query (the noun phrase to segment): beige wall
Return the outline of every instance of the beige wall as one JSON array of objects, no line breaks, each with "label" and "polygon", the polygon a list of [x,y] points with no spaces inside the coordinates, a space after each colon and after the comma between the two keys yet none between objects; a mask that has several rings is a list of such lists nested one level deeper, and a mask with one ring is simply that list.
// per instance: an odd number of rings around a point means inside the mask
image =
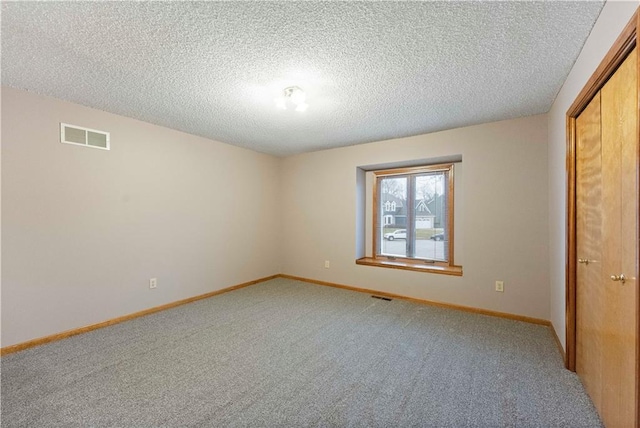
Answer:
[{"label": "beige wall", "polygon": [[[532,117],[486,124],[419,136],[304,154],[285,158],[282,165],[283,273],[303,277],[389,292],[414,297],[540,318],[549,319],[547,160],[547,123],[546,114]],[[363,247],[356,241],[356,170],[359,166],[447,156],[461,154],[464,174],[455,184],[464,196],[458,206],[465,214],[456,219],[456,251],[459,255],[457,261],[464,266],[464,277],[457,277],[355,265],[356,250]],[[505,293],[494,292],[495,280],[505,280]],[[329,269],[324,268],[324,260],[332,262]]]},{"label": "beige wall", "polygon": [[[2,88],[1,218],[2,224],[2,344],[6,346],[97,322],[273,274],[283,273],[439,301],[553,320],[557,334],[564,343],[565,325],[565,112],[640,3],[608,1],[549,114],[446,131],[438,133],[293,156],[283,160],[127,118],[8,88]],[[370,207],[356,192],[356,170],[359,166],[447,156],[462,154],[464,175],[458,179],[456,261],[464,266],[463,278],[354,265],[356,253],[366,247],[356,226],[356,205]],[[111,152],[59,144],[59,121],[112,132]],[[494,280],[505,280],[505,293],[494,293]],[[148,290],[148,278],[158,277],[158,290]],[[324,260],[331,260],[331,269],[324,269]]]},{"label": "beige wall", "polygon": [[548,115],[549,119],[548,136],[549,148],[549,238],[551,321],[564,347],[566,330],[565,317],[566,208],[566,112],[608,51],[639,5],[638,1],[627,2],[617,1],[607,1],[591,33],[551,109]]},{"label": "beige wall", "polygon": [[[90,324],[263,277],[279,273],[280,266],[279,193],[280,159],[123,117],[65,102],[2,87],[2,347]],[[59,122],[68,123],[111,132],[112,151],[105,151],[59,143]],[[158,277],[158,288],[150,291],[147,280]]]}]

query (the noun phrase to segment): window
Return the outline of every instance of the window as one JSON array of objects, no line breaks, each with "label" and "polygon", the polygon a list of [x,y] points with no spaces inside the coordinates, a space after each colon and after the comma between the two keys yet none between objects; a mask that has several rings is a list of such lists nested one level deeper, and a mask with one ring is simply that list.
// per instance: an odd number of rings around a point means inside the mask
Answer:
[{"label": "window", "polygon": [[[462,268],[454,264],[453,238],[454,234],[453,208],[454,198],[454,163],[420,167],[404,168],[374,171],[373,198],[374,202],[373,213],[374,234],[373,241],[373,257],[366,257],[358,260],[358,264],[365,264],[425,271],[432,271],[455,275],[462,275]],[[392,206],[397,209],[390,212]]]}]

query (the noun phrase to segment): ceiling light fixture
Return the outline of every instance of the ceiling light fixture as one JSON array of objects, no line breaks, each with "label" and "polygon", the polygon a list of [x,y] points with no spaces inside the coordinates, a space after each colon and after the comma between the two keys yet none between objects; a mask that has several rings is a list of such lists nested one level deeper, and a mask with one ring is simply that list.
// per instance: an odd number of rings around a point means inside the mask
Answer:
[{"label": "ceiling light fixture", "polygon": [[306,102],[306,94],[300,87],[296,86],[292,86],[284,89],[283,95],[275,99],[277,107],[281,109],[286,110],[288,104],[294,106],[296,111],[300,112],[304,112],[308,108],[308,104]]}]

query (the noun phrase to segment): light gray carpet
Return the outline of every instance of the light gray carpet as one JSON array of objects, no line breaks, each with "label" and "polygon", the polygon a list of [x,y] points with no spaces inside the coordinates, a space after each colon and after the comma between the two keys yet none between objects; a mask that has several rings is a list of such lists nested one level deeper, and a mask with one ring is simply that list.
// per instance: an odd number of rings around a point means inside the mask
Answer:
[{"label": "light gray carpet", "polygon": [[277,279],[1,358],[2,427],[96,426],[141,427],[297,427],[308,426],[335,427],[601,427],[601,422],[576,375],[564,369],[560,356],[548,327],[394,300],[390,302],[375,299],[366,294],[282,279]]}]

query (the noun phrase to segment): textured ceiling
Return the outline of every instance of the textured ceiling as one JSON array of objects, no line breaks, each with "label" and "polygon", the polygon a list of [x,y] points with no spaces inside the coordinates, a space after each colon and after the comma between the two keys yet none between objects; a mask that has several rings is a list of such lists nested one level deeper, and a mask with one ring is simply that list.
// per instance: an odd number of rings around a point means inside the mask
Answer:
[{"label": "textured ceiling", "polygon": [[[24,89],[278,156],[431,132],[456,127],[547,112],[580,51],[602,7],[604,2],[464,2],[5,2],[1,3],[2,85]],[[276,109],[274,99],[285,87],[296,84],[306,90],[309,107],[305,113]]]}]

